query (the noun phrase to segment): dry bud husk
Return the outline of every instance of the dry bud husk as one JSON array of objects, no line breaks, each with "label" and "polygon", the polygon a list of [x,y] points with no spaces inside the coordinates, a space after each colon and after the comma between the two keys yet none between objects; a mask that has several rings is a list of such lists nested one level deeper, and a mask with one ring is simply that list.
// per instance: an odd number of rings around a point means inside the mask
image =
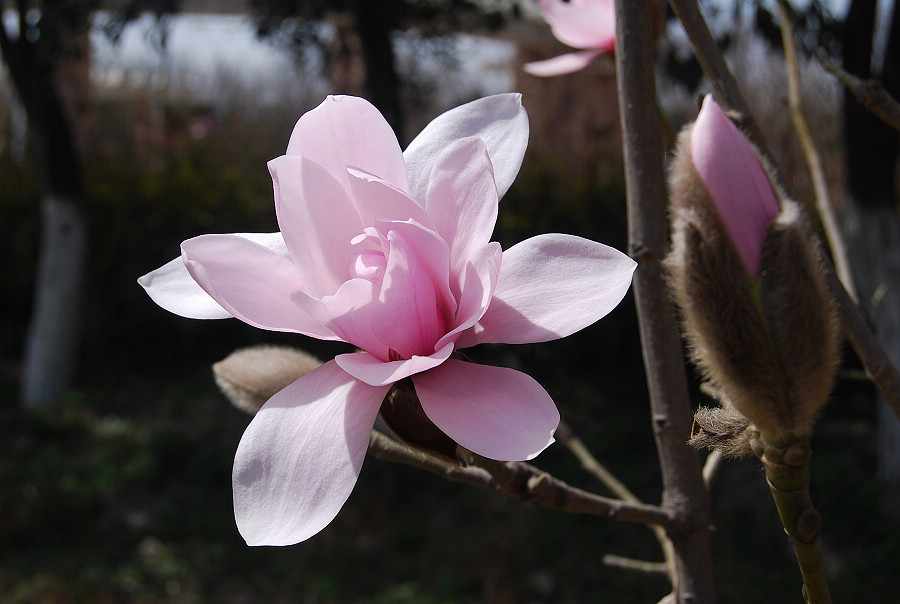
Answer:
[{"label": "dry bud husk", "polygon": [[755,428],[745,416],[735,409],[730,407],[700,407],[695,414],[689,445],[699,449],[713,449],[720,450],[726,457],[733,458],[749,457],[754,454],[751,443],[758,434]]},{"label": "dry bud husk", "polygon": [[781,439],[809,435],[813,422],[830,391],[838,359],[839,343],[834,305],[826,287],[820,249],[798,206],[780,195],[782,212],[768,227],[763,242],[757,275],[749,275],[690,158],[688,128],[681,134],[669,178],[673,211],[673,246],[666,263],[672,289],[681,314],[683,328],[693,361],[713,384],[724,391],[735,408],[769,438]]},{"label": "dry bud husk", "polygon": [[266,401],[279,391],[310,371],[321,365],[321,361],[303,351],[288,347],[270,346],[264,345],[239,350],[213,365],[213,370],[216,384],[233,405],[248,413],[255,414]]}]

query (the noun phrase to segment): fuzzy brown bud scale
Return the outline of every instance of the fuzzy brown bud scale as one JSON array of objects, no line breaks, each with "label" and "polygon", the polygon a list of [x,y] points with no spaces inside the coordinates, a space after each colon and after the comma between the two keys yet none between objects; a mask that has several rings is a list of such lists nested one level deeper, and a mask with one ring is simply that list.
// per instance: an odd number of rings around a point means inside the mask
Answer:
[{"label": "fuzzy brown bud scale", "polygon": [[269,398],[302,376],[321,365],[321,361],[303,351],[288,347],[263,345],[238,350],[212,366],[216,384],[233,405],[250,414],[255,414]]},{"label": "fuzzy brown bud scale", "polygon": [[[670,173],[673,228],[673,247],[665,262],[693,361],[710,381],[727,395],[727,400],[767,438],[782,441],[809,435],[813,422],[830,391],[838,359],[838,333],[834,305],[825,284],[821,251],[798,205],[780,195],[782,212],[768,227],[763,240],[757,275],[749,275],[691,159],[689,128],[682,133]],[[745,450],[746,443],[735,443],[735,448]]]}]

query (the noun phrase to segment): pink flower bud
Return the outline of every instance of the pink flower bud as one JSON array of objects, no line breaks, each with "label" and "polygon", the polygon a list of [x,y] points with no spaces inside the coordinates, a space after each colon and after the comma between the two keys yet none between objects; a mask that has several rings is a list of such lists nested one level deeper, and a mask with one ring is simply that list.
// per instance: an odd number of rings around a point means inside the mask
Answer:
[{"label": "pink flower bud", "polygon": [[714,100],[707,94],[690,136],[690,153],[695,168],[730,236],[748,273],[756,278],[760,254],[767,227],[780,211],[780,206],[766,173],[749,143]]},{"label": "pink flower bud", "polygon": [[[724,394],[724,398],[771,442],[809,434],[817,413],[828,397],[838,359],[839,345],[834,306],[826,285],[819,245],[799,206],[776,191],[751,146],[710,97],[706,98],[697,121],[681,133],[669,175],[674,243],[666,262],[674,297],[680,309],[683,329],[693,360],[706,378]],[[725,416],[707,414],[697,418],[700,429],[717,437],[696,443],[702,446],[709,444],[732,454],[746,451],[745,431]]]}]

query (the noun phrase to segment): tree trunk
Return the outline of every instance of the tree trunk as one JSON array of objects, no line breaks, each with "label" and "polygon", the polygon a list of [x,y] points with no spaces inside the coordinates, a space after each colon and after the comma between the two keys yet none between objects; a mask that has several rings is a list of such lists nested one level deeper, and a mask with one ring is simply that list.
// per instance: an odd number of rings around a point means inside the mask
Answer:
[{"label": "tree trunk", "polygon": [[69,387],[75,364],[81,317],[81,298],[87,242],[86,226],[80,202],[76,199],[47,194],[41,201],[42,224],[41,243],[32,314],[26,339],[21,387],[21,401],[26,408],[32,409],[57,399]]},{"label": "tree trunk", "polygon": [[81,315],[81,296],[87,240],[82,198],[80,158],[75,143],[72,124],[66,114],[57,84],[55,71],[61,56],[61,38],[72,44],[80,34],[86,42],[86,12],[83,20],[71,19],[49,5],[42,15],[39,36],[22,35],[31,28],[23,13],[19,15],[19,37],[11,41],[4,27],[0,26],[0,49],[28,119],[42,194],[41,213],[42,219],[41,240],[32,311],[23,360],[23,375],[20,395],[23,406],[30,409],[52,402],[68,388],[75,364]]},{"label": "tree trunk", "polygon": [[[868,312],[880,341],[894,365],[900,364],[900,220],[897,213],[896,184],[896,164],[900,140],[898,134],[861,106],[851,93],[845,91],[844,102],[848,189],[843,211],[843,224],[861,304]],[[876,2],[872,0],[853,0],[844,25],[844,69],[862,78],[872,78],[872,57]],[[878,394],[877,419],[878,472],[881,480],[900,485],[900,423],[883,398]],[[895,4],[885,56],[882,78],[884,87],[895,96],[900,92],[900,13]]]},{"label": "tree trunk", "polygon": [[395,60],[391,36],[393,31],[398,28],[402,9],[401,4],[395,0],[380,0],[376,2],[369,0],[357,0],[354,7],[356,28],[361,41],[365,66],[365,89],[368,100],[379,109],[400,140],[401,146],[405,147],[404,118],[400,96],[400,81],[395,68]]}]

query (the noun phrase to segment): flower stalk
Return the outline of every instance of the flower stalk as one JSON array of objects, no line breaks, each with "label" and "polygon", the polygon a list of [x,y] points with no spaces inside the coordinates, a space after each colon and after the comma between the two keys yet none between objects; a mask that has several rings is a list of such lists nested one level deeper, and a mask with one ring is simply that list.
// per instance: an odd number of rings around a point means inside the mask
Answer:
[{"label": "flower stalk", "polygon": [[812,504],[809,492],[810,475],[809,470],[810,447],[808,438],[781,443],[772,443],[763,437],[754,442],[754,448],[765,468],[767,481],[783,526],[793,547],[799,566],[803,582],[803,598],[809,604],[830,604],[831,600],[821,557],[820,538],[821,516]]}]

